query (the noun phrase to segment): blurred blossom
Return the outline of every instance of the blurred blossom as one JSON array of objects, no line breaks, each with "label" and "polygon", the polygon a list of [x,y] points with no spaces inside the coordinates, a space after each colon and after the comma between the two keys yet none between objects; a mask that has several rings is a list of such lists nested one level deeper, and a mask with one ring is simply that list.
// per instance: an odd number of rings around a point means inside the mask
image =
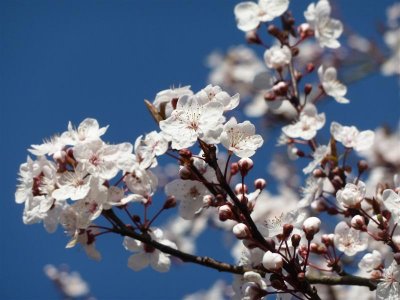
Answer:
[{"label": "blurred blossom", "polygon": [[83,280],[78,272],[70,272],[68,266],[64,265],[58,268],[53,265],[49,264],[44,267],[44,271],[46,275],[49,279],[53,281],[62,294],[69,298],[78,298],[87,297],[87,299],[95,300],[92,296],[89,299],[90,290],[89,285]]}]

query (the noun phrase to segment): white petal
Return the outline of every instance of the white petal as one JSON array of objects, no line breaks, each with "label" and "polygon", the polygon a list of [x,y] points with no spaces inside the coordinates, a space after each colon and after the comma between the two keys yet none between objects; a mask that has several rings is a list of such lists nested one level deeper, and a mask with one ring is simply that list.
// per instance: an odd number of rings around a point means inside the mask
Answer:
[{"label": "white petal", "polygon": [[236,18],[238,28],[243,31],[247,32],[253,30],[257,28],[259,24],[259,20],[260,10],[259,6],[254,2],[247,1],[249,2],[242,2],[236,5],[234,9],[234,13]]},{"label": "white petal", "polygon": [[169,257],[165,254],[157,250],[156,251],[152,253],[150,261],[152,268],[159,272],[165,272],[169,271],[171,263],[171,261]]},{"label": "white petal", "polygon": [[128,260],[128,267],[134,270],[135,271],[139,271],[148,266],[149,264],[149,256],[151,256],[147,253],[143,252],[141,253],[139,253],[131,255]]}]

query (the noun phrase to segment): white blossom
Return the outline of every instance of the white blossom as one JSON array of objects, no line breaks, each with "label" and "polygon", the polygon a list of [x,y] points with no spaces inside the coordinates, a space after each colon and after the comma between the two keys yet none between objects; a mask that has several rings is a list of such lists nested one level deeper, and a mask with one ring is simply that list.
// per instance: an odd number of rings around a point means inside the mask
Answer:
[{"label": "white blossom", "polygon": [[245,157],[249,157],[253,156],[258,148],[262,146],[263,142],[263,138],[259,135],[255,135],[255,126],[248,121],[241,123],[237,123],[236,119],[233,116],[225,125],[220,140],[222,145],[230,151],[234,153],[241,158]]},{"label": "white blossom", "polygon": [[336,225],[334,233],[334,243],[337,248],[344,253],[349,256],[353,256],[357,253],[366,249],[368,245],[368,237],[366,234],[348,226],[346,222],[342,221]]},{"label": "white blossom", "polygon": [[175,87],[158,92],[153,102],[153,104],[159,111],[163,111],[165,115],[165,117],[169,117],[171,114],[173,110],[172,103],[171,105],[172,100],[177,100],[181,97],[186,95],[187,96],[191,96],[194,94],[190,86],[182,86],[184,87],[173,88]]},{"label": "white blossom", "polygon": [[193,219],[195,215],[203,206],[203,202],[204,196],[208,195],[209,193],[205,186],[201,182],[189,180],[176,179],[165,186],[165,193],[169,196],[175,196],[176,199],[180,201],[179,210],[181,217],[188,220]]},{"label": "white blossom", "polygon": [[400,28],[396,28],[398,29],[388,30],[384,35],[384,40],[386,44],[390,49],[391,53],[390,57],[382,64],[381,69],[382,73],[387,76],[394,75],[400,75]]},{"label": "white blossom", "polygon": [[259,26],[260,22],[264,22],[271,21],[275,18],[281,16],[288,8],[289,4],[289,0],[259,0],[258,4],[250,1],[242,2],[236,5],[234,9],[234,13],[236,18],[238,28],[243,31],[247,32],[255,29]]},{"label": "white blossom", "polygon": [[62,173],[58,181],[58,188],[53,191],[52,195],[55,199],[60,200],[65,200],[70,198],[72,200],[78,200],[84,198],[89,192],[91,185],[91,176],[86,172],[80,163],[73,171],[66,171]]},{"label": "white blossom", "polygon": [[[149,265],[155,270],[159,272],[165,272],[169,271],[171,263],[170,259],[169,254],[164,253],[150,245],[146,244],[142,242],[129,237],[125,237],[123,243],[125,249],[136,253],[130,256],[128,260],[128,266],[135,271],[139,271],[148,266]],[[177,249],[176,244],[164,238],[162,230],[157,228],[153,228],[150,232],[150,236],[157,242],[165,245],[172,248]]]},{"label": "white blossom", "polygon": [[393,220],[396,224],[400,222],[400,195],[392,190],[388,189],[387,189],[383,191],[382,198],[384,202],[384,206],[385,206],[387,210],[391,212]]},{"label": "white blossom", "polygon": [[316,136],[317,131],[323,127],[325,123],[325,113],[318,114],[315,106],[311,104],[307,104],[304,108],[300,114],[299,119],[296,123],[289,125],[283,127],[282,130],[288,137],[293,138],[301,138],[305,140],[310,140]]},{"label": "white blossom", "polygon": [[141,201],[144,203],[146,203],[156,190],[158,185],[158,178],[154,174],[154,173],[149,170],[143,170],[138,167],[133,167],[124,177],[124,181],[127,187],[132,194],[121,200],[122,205],[132,201]]},{"label": "white blossom", "polygon": [[204,104],[196,97],[183,96],[178,100],[176,109],[172,112],[170,117],[165,120],[160,122],[160,127],[167,137],[172,143],[172,148],[177,149],[187,148],[193,145],[198,138],[209,144],[213,144],[219,142],[219,138],[223,128],[222,124],[224,121],[223,112],[225,107],[220,103],[216,101],[211,101],[205,104]]},{"label": "white blossom", "polygon": [[374,250],[372,251],[374,252],[365,254],[361,260],[358,265],[360,269],[364,270],[368,272],[369,272],[377,268],[381,265],[382,261],[382,256],[380,252],[376,250]]},{"label": "white blossom", "polygon": [[345,147],[349,148],[353,148],[357,151],[362,151],[366,150],[372,146],[374,141],[374,136],[375,136],[374,132],[370,130],[362,131],[361,132],[354,126],[344,126],[336,122],[332,122],[330,129],[331,134],[335,140],[341,142]]},{"label": "white blossom", "polygon": [[366,189],[365,183],[360,180],[359,180],[357,184],[349,183],[348,182],[344,188],[338,191],[337,190],[336,197],[339,204],[346,208],[354,208],[358,206],[364,198],[365,197]]},{"label": "white blossom", "polygon": [[329,67],[325,69],[323,65],[321,65],[318,70],[319,79],[326,94],[334,98],[337,102],[342,104],[349,103],[349,100],[344,97],[347,92],[347,87],[343,84],[337,80],[337,70],[333,67]]},{"label": "white blossom", "polygon": [[207,104],[209,102],[217,102],[223,105],[225,111],[227,111],[231,110],[235,108],[239,105],[240,97],[240,95],[236,93],[235,95],[231,96],[225,91],[224,91],[218,86],[214,86],[210,84],[211,85],[208,85],[203,89],[198,92],[195,96],[199,99],[199,102],[203,104]]},{"label": "white blossom", "polygon": [[83,144],[79,144],[74,147],[74,156],[77,161],[83,165],[87,172],[93,176],[108,180],[116,176],[120,169],[119,162],[123,162],[125,158],[129,158],[134,147],[128,143],[115,145],[108,145],[100,140],[94,140]]},{"label": "white blossom", "polygon": [[65,138],[69,138],[71,142],[69,143],[72,145],[79,144],[77,143],[87,142],[95,140],[99,140],[101,136],[105,134],[109,126],[104,127],[100,128],[97,120],[91,118],[87,118],[81,122],[78,128],[74,128],[71,122],[69,122],[68,127],[68,131],[62,135]]},{"label": "white blossom", "polygon": [[377,286],[376,295],[377,299],[382,300],[398,300],[400,293],[400,267],[394,259],[390,266],[384,270],[383,277]]},{"label": "white blossom", "polygon": [[318,167],[325,158],[326,156],[330,154],[330,147],[328,146],[322,145],[317,147],[312,155],[313,157],[313,161],[310,162],[303,170],[304,173],[307,174],[311,173],[316,167]]},{"label": "white blossom", "polygon": [[285,45],[283,46],[275,45],[265,51],[264,55],[264,59],[266,64],[269,68],[275,69],[283,67],[289,64],[291,60],[292,56],[291,51],[289,47]]},{"label": "white blossom", "polygon": [[340,47],[340,44],[337,40],[343,32],[343,27],[342,23],[338,20],[330,18],[331,8],[328,0],[319,0],[317,4],[313,3],[310,4],[307,9],[304,13],[305,18],[314,31],[315,36],[319,43],[321,47],[334,48]]},{"label": "white blossom", "polygon": [[136,158],[136,160],[139,164],[140,168],[145,169],[151,167],[155,167],[157,164],[156,156],[159,156],[165,153],[168,149],[168,142],[161,133],[155,132],[157,131],[153,131],[147,134],[146,133],[144,139],[142,135],[137,138],[135,142],[134,147]]}]

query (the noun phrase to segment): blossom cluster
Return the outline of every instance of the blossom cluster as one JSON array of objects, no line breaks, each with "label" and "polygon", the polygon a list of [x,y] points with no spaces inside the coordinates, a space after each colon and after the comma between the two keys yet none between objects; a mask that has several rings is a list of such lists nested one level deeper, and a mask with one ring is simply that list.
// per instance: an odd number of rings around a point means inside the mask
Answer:
[{"label": "blossom cluster", "polygon": [[[212,70],[209,85],[194,93],[189,86],[163,90],[157,93],[154,100],[145,102],[159,129],[138,137],[134,143],[109,144],[101,139],[109,127],[101,127],[95,119],[86,119],[75,129],[70,122],[66,131],[39,145],[32,145],[27,161],[20,166],[19,182],[15,196],[16,202],[24,205],[23,220],[25,224],[43,222],[47,231],[54,232],[60,223],[70,238],[67,247],[81,243],[91,258],[100,259],[100,254],[94,247],[95,239],[106,233],[115,233],[123,236],[123,248],[134,253],[128,258],[128,266],[136,272],[148,266],[160,272],[167,272],[172,265],[171,256],[235,274],[229,295],[234,299],[261,299],[270,295],[284,295],[300,299],[321,299],[325,289],[313,287],[314,282],[334,286],[338,277],[344,285],[362,285],[376,291],[377,299],[399,299],[400,291],[400,148],[400,135],[382,130],[361,130],[355,126],[332,121],[327,124],[327,118],[319,104],[324,98],[334,99],[336,104],[350,104],[345,81],[339,80],[337,60],[324,59],[324,49],[340,49],[343,23],[331,16],[331,6],[328,0],[309,4],[303,15],[305,20],[299,26],[289,10],[290,0],[261,0],[238,3],[234,9],[238,29],[245,32],[247,41],[263,48],[263,56],[260,60],[255,52],[243,46],[233,48],[226,59],[215,54],[208,59]],[[272,161],[268,171],[277,183],[278,196],[272,194],[265,179],[255,176],[259,162],[253,160],[257,151],[262,152],[264,139],[249,120],[240,121],[241,98],[255,98],[244,109],[245,114],[252,117],[263,116],[272,123],[280,125],[278,145],[287,149],[286,159]],[[233,265],[194,255],[195,239],[205,230],[209,223],[236,238],[231,253],[238,263]],[[391,21],[384,40],[395,52],[379,65],[385,75],[399,73],[393,65],[399,60],[395,34],[400,8],[393,5]],[[178,168],[174,178],[164,185],[164,201],[158,201],[159,156],[168,156]],[[154,226],[162,212],[177,207],[180,215],[161,228]],[[360,37],[354,37],[349,44],[360,53],[370,54],[372,46]],[[304,188],[292,170],[294,163],[301,166]],[[221,295],[226,284],[215,285],[207,295]],[[273,43],[269,47],[260,33],[264,24]],[[133,205],[143,205],[143,215],[131,210]],[[341,291],[350,300],[355,288]],[[159,210],[150,217],[150,206]],[[98,223],[102,215],[108,226]],[[281,18],[281,28],[272,22]],[[329,137],[321,138],[324,129]],[[322,274],[332,275],[328,281]]]}]

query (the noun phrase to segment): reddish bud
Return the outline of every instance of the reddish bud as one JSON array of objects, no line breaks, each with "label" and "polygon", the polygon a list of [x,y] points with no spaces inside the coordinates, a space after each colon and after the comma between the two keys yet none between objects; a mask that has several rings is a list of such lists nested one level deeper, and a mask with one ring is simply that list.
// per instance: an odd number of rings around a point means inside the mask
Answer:
[{"label": "reddish bud", "polygon": [[311,84],[306,84],[304,87],[304,91],[305,95],[309,95],[311,93],[312,89],[313,88]]},{"label": "reddish bud", "polygon": [[245,177],[248,173],[253,167],[253,161],[249,158],[243,158],[238,161],[238,163],[239,169],[242,176]]},{"label": "reddish bud", "polygon": [[237,195],[241,194],[246,193],[248,192],[248,188],[247,185],[240,183],[238,183],[235,187],[235,192]]},{"label": "reddish bud", "polygon": [[306,67],[306,71],[309,73],[313,72],[315,68],[314,64],[312,63],[308,63]]},{"label": "reddish bud", "polygon": [[367,161],[363,160],[360,160],[357,165],[358,169],[358,171],[360,174],[367,170],[368,170],[368,165]]},{"label": "reddish bud", "polygon": [[247,43],[252,44],[262,44],[262,42],[257,33],[255,30],[253,30],[245,33],[247,34],[245,35]]},{"label": "reddish bud", "polygon": [[233,218],[233,214],[231,209],[229,205],[222,205],[224,206],[220,206],[218,210],[219,214],[219,218],[221,221],[225,221]]},{"label": "reddish bud", "polygon": [[231,175],[235,175],[239,172],[239,168],[238,163],[234,162],[236,163],[232,163],[230,167],[230,171]]},{"label": "reddish bud", "polygon": [[175,207],[177,202],[176,201],[175,197],[173,196],[169,196],[166,200],[163,207],[165,209],[169,209]]},{"label": "reddish bud", "polygon": [[259,178],[254,181],[254,185],[256,189],[263,190],[266,186],[266,181],[264,179],[260,178]]}]

